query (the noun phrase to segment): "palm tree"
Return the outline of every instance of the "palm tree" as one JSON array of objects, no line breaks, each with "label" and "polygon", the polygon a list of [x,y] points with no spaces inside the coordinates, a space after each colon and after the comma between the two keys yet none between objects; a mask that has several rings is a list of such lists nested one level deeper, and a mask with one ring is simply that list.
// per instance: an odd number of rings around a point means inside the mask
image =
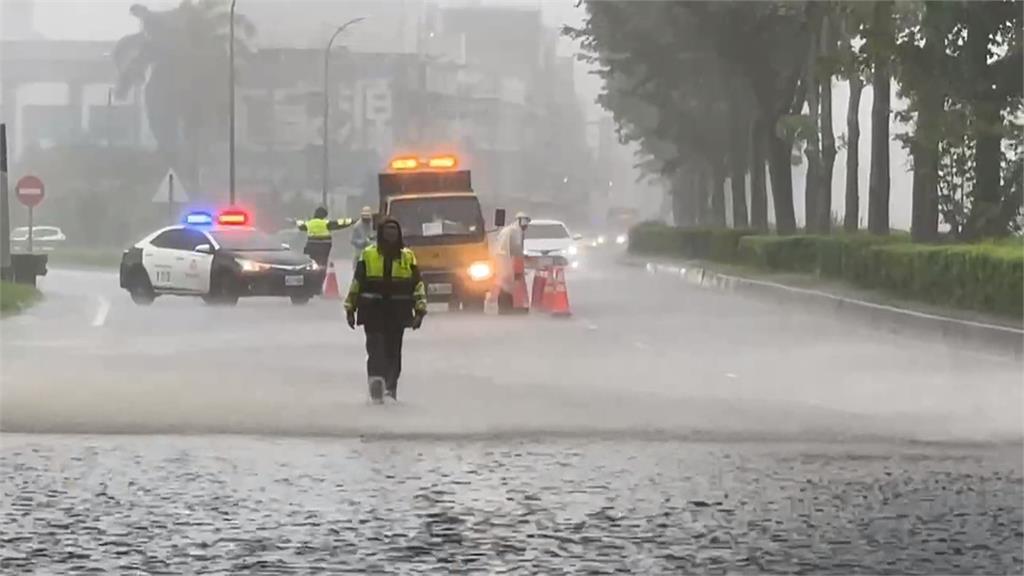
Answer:
[{"label": "palm tree", "polygon": [[[191,185],[198,190],[200,163],[217,137],[226,131],[229,27],[230,19],[226,3],[216,0],[183,0],[175,9],[154,11],[140,4],[132,5],[128,12],[140,22],[140,30],[119,40],[112,54],[118,70],[117,93],[121,98],[134,88],[143,87],[148,122],[159,148],[169,165],[181,169],[192,178]],[[248,54],[244,41],[256,34],[253,25],[244,17],[235,15],[236,54]]]}]

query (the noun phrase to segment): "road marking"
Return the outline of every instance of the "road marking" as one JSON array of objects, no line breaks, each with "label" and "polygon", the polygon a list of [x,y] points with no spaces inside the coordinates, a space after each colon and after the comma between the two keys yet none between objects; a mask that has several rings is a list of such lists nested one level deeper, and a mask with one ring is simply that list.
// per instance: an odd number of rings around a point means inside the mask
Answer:
[{"label": "road marking", "polygon": [[99,304],[91,325],[94,327],[99,327],[103,326],[110,310],[111,302],[106,298],[98,295]]},{"label": "road marking", "polygon": [[726,377],[730,379],[736,379],[738,376],[734,373],[728,372],[724,374],[725,376]]}]

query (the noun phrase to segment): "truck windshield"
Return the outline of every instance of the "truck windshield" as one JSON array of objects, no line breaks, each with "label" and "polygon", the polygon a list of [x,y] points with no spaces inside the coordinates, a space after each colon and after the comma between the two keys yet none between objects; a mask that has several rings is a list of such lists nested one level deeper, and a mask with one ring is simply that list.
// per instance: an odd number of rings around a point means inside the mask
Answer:
[{"label": "truck windshield", "polygon": [[484,223],[479,203],[475,196],[441,197],[401,198],[392,199],[388,215],[398,221],[401,226],[406,243],[412,245],[442,242],[474,241],[484,239]]}]

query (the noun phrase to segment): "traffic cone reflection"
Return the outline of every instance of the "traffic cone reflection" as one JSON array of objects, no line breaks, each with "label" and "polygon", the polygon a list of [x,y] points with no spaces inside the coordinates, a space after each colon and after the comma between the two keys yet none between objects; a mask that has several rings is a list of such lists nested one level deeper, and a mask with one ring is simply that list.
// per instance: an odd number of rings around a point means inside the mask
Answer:
[{"label": "traffic cone reflection", "polygon": [[547,278],[548,272],[546,268],[541,268],[536,270],[533,277],[531,295],[531,309],[535,310],[544,311],[544,303],[545,290],[547,283]]}]

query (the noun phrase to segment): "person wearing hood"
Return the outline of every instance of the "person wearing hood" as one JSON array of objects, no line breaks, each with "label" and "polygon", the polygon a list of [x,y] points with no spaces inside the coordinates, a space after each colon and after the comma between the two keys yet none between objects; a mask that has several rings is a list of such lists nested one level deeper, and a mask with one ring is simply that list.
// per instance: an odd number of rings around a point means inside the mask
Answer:
[{"label": "person wearing hood", "polygon": [[376,402],[382,401],[384,394],[397,401],[398,380],[401,372],[403,337],[406,328],[419,329],[427,312],[426,291],[413,252],[404,246],[401,227],[396,220],[386,219],[377,228],[377,242],[365,248],[358,262],[345,302],[347,324],[354,330],[357,324],[364,327],[367,355],[367,371],[371,398]]},{"label": "person wearing hood", "polygon": [[350,242],[354,249],[353,268],[358,265],[362,252],[376,239],[372,221],[373,211],[369,206],[364,206],[361,211],[360,218],[353,228],[351,236]]},{"label": "person wearing hood", "polygon": [[321,206],[315,209],[313,219],[296,222],[298,229],[307,233],[307,240],[304,252],[308,255],[321,267],[327,266],[333,242],[332,232],[346,228],[355,224],[355,220],[350,218],[343,218],[329,221],[327,209]]}]

